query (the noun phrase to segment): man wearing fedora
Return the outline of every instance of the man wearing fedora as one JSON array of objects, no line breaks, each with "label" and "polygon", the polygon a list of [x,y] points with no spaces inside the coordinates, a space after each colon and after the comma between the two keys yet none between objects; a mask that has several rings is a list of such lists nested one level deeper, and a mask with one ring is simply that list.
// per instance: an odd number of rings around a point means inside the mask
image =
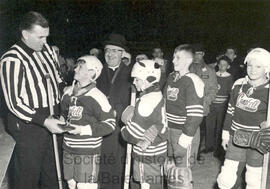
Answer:
[{"label": "man wearing fedora", "polygon": [[122,188],[123,183],[124,179],[125,156],[126,150],[126,144],[123,140],[120,134],[120,131],[123,124],[120,119],[123,111],[130,103],[130,91],[131,81],[130,74],[131,70],[130,67],[123,63],[121,61],[124,52],[128,51],[127,42],[124,36],[117,34],[110,34],[107,40],[103,42],[104,48],[104,59],[105,57],[104,67],[100,76],[97,82],[97,87],[107,96],[109,101],[111,105],[116,111],[116,128],[114,132],[110,135],[104,137],[102,146],[101,159],[100,172],[99,177],[101,185],[101,189],[118,189]]}]

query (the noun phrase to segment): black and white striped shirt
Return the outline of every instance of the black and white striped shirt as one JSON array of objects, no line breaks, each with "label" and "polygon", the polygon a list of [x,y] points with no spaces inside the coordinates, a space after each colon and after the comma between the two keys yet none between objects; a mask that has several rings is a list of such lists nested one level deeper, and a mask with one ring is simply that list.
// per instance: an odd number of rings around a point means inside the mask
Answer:
[{"label": "black and white striped shirt", "polygon": [[28,122],[32,122],[43,126],[44,120],[49,116],[48,101],[48,93],[45,75],[49,72],[51,80],[53,97],[53,106],[58,105],[60,101],[60,94],[58,85],[62,82],[56,67],[56,59],[52,49],[49,45],[46,44],[41,52],[36,52],[28,47],[21,41],[11,47],[1,58],[1,82],[7,106],[12,113],[17,117]]}]

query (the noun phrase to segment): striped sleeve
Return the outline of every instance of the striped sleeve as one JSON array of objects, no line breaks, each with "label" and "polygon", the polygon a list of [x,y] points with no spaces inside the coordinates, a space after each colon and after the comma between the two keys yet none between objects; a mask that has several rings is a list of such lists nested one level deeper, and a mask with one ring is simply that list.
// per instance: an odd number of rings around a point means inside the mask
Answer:
[{"label": "striped sleeve", "polygon": [[1,61],[1,82],[7,106],[8,106],[9,110],[19,118],[23,120],[36,123],[42,126],[46,117],[42,114],[39,114],[31,105],[31,101],[28,99],[38,99],[38,93],[32,93],[30,97],[26,90],[27,87],[35,87],[33,86],[26,86],[27,81],[25,75],[26,75],[23,63],[15,56],[4,56]]},{"label": "striped sleeve", "polygon": [[[91,123],[92,135],[94,137],[98,137],[105,136],[111,133],[115,130],[116,124],[115,115],[114,111],[111,106],[108,111],[103,110],[101,106],[97,101],[93,100],[90,106],[90,103],[89,105],[94,113],[97,120],[96,122]],[[108,104],[110,107],[109,103],[110,102],[105,103]],[[107,100],[106,98],[105,100]]]},{"label": "striped sleeve", "polygon": [[232,119],[234,114],[235,108],[234,95],[236,91],[236,88],[234,88],[231,92],[229,101],[227,110],[224,122],[223,130],[228,131],[230,130],[232,123]]},{"label": "striped sleeve", "polygon": [[[185,96],[186,100],[186,121],[184,125],[183,132],[185,135],[193,137],[195,134],[202,120],[203,116],[203,98],[198,96],[197,90],[195,89],[196,85],[195,86],[193,82],[189,82],[186,86]],[[203,89],[204,88],[200,89],[203,90]]]},{"label": "striped sleeve", "polygon": [[143,139],[144,134],[145,130],[140,127],[139,125],[134,122],[128,122],[128,124],[121,129],[121,133],[123,138],[124,138],[125,141],[134,145],[138,143],[139,141]]}]

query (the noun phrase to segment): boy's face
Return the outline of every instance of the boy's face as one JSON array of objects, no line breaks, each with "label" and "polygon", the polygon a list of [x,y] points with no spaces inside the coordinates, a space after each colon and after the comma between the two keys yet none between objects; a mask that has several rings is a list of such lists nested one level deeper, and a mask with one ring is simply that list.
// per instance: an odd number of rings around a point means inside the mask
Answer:
[{"label": "boy's face", "polygon": [[191,54],[183,50],[182,51],[178,51],[174,53],[173,62],[174,66],[174,70],[177,71],[181,71],[187,68],[192,63],[193,59]]},{"label": "boy's face", "polygon": [[253,80],[261,79],[265,77],[265,75],[266,71],[264,66],[259,61],[255,59],[251,59],[251,60],[247,62],[247,73],[250,79]]},{"label": "boy's face", "polygon": [[220,60],[219,65],[218,63],[219,71],[222,72],[226,72],[229,67],[229,66],[228,62],[224,60]]},{"label": "boy's face", "polygon": [[143,80],[137,77],[135,77],[134,80],[133,84],[134,84],[138,91],[143,91],[145,84]]},{"label": "boy's face", "polygon": [[90,83],[91,77],[92,79],[94,75],[94,71],[87,68],[87,64],[83,60],[79,60],[76,64],[74,71],[75,71],[74,79],[80,82],[87,82],[89,81]]}]

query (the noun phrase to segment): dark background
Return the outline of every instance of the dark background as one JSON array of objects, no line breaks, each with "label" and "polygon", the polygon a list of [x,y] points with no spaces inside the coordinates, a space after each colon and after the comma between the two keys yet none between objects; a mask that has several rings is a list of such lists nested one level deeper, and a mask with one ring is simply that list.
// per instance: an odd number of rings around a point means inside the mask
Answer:
[{"label": "dark background", "polygon": [[56,44],[60,49],[62,54],[67,57],[76,57],[88,52],[91,47],[101,47],[99,42],[104,40],[105,36],[112,32],[124,34],[129,42],[131,53],[135,55],[140,52],[145,52],[149,54],[152,47],[160,45],[163,48],[167,57],[171,57],[176,46],[183,43],[203,43],[207,50],[208,58],[213,59],[226,45],[233,45],[238,48],[241,56],[244,56],[249,48],[258,46],[270,49],[270,1],[247,1],[206,0],[202,1],[196,0],[163,0],[127,0],[123,1],[107,0],[71,0],[67,1],[47,0],[0,0],[0,51],[1,55],[10,45],[17,41],[18,35],[17,27],[21,16],[28,11],[33,10],[40,12],[49,19],[50,25],[50,44]]}]

